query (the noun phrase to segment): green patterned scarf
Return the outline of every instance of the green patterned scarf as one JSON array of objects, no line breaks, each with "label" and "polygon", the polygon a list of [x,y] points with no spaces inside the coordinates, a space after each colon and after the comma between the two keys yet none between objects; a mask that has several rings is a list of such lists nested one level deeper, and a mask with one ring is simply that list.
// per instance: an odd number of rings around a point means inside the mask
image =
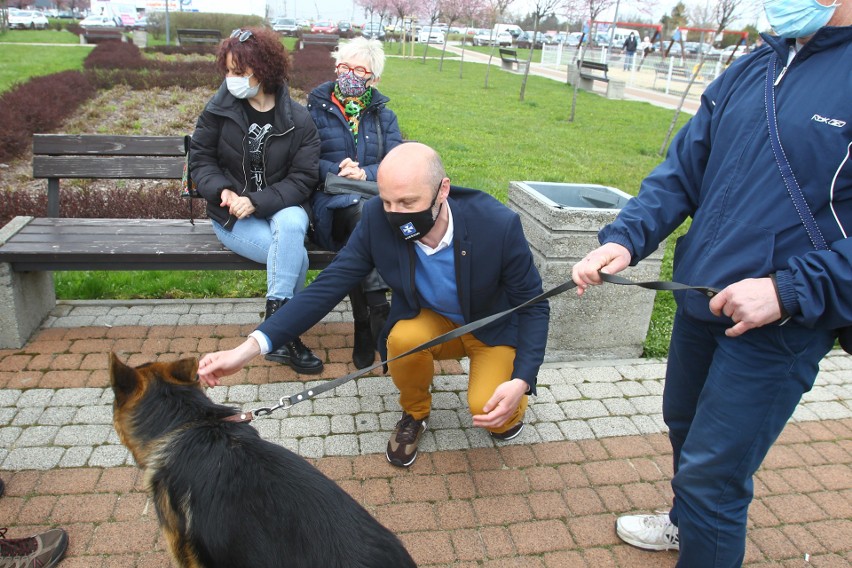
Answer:
[{"label": "green patterned scarf", "polygon": [[372,94],[373,89],[369,87],[363,95],[359,97],[346,97],[342,95],[337,84],[335,83],[333,95],[335,101],[342,110],[349,123],[350,130],[353,135],[356,145],[357,145],[360,116],[361,112],[371,104]]}]

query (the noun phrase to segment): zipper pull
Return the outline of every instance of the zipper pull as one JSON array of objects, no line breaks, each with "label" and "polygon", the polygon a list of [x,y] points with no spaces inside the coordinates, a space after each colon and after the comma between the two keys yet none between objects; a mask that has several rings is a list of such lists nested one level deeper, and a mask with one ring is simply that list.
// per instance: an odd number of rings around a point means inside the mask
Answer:
[{"label": "zipper pull", "polygon": [[774,83],[774,86],[777,87],[786,73],[788,68],[788,66],[783,66],[781,72],[777,78]]}]

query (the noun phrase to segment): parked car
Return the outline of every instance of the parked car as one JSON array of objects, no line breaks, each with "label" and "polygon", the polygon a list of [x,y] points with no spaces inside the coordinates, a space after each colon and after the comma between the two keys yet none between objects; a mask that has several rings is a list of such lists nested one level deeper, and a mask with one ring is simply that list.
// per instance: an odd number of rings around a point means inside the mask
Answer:
[{"label": "parked car", "polygon": [[701,51],[707,56],[718,55],[720,51],[707,44],[699,42],[684,42],[684,49],[686,54],[691,55],[698,55]]},{"label": "parked car", "polygon": [[337,24],[337,33],[341,35],[346,36],[352,32],[352,26],[350,22],[346,21],[339,21]]},{"label": "parked car", "polygon": [[81,20],[79,24],[81,28],[104,27],[118,27],[116,22],[113,18],[106,16],[92,15]]},{"label": "parked car", "polygon": [[385,38],[385,31],[383,27],[380,23],[376,22],[369,22],[364,24],[361,33],[363,37],[370,39],[377,39],[381,40]]},{"label": "parked car", "polygon": [[512,45],[514,39],[512,35],[509,31],[501,31],[496,34],[496,45],[503,47],[508,47]]},{"label": "parked car", "polygon": [[425,26],[417,33],[417,41],[421,43],[434,43],[443,44],[445,40],[444,32],[437,28],[431,29],[427,26]]},{"label": "parked car", "polygon": [[490,29],[479,29],[473,39],[473,44],[479,46],[495,45],[504,46],[512,46],[512,35],[507,31],[502,31],[495,33]]},{"label": "parked car", "polygon": [[473,36],[472,42],[474,46],[478,46],[489,45],[493,38],[493,33],[491,29],[477,29]]},{"label": "parked car", "polygon": [[8,16],[8,24],[10,29],[45,29],[48,24],[47,18],[40,12],[36,11],[16,10],[14,11],[10,10]]},{"label": "parked car", "polygon": [[330,21],[316,21],[311,28],[311,33],[328,34],[335,34],[337,31],[337,25]]},{"label": "parked car", "polygon": [[732,53],[735,60],[736,59],[745,55],[748,53],[746,46],[740,45],[731,45],[721,50],[720,52],[723,62],[726,62],[731,56]]},{"label": "parked car", "polygon": [[[533,45],[533,31],[525,31],[519,35],[516,41],[517,48],[528,49]],[[535,42],[534,49],[541,49],[544,42],[544,34],[538,32],[535,36]]]},{"label": "parked car", "polygon": [[558,44],[563,44],[571,47],[575,47],[579,45],[582,34],[581,32],[558,32],[553,38],[553,43]]},{"label": "parked car", "polygon": [[289,18],[281,17],[275,19],[272,25],[272,29],[278,33],[287,36],[295,36],[299,28],[294,18]]}]

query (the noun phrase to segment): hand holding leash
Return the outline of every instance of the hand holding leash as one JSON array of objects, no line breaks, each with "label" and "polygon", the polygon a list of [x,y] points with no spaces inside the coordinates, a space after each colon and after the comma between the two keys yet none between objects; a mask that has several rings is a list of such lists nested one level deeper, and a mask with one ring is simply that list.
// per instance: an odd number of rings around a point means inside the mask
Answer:
[{"label": "hand holding leash", "polygon": [[631,257],[629,252],[624,246],[614,243],[607,243],[588,253],[585,258],[575,264],[572,268],[572,279],[577,285],[577,297],[581,296],[590,285],[599,285],[603,283],[601,272],[612,274],[622,271],[630,265]]}]

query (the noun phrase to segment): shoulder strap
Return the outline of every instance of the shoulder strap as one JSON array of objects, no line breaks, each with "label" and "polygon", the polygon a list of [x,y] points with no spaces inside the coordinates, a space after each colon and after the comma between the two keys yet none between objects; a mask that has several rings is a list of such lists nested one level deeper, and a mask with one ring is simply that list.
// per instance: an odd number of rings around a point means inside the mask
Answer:
[{"label": "shoulder strap", "polygon": [[770,139],[775,159],[795,207],[815,249],[824,251],[829,249],[808,205],[781,145],[778,129],[775,105],[775,93],[774,88],[778,58],[777,53],[773,52],[770,57],[766,74],[765,95],[765,102]]}]

